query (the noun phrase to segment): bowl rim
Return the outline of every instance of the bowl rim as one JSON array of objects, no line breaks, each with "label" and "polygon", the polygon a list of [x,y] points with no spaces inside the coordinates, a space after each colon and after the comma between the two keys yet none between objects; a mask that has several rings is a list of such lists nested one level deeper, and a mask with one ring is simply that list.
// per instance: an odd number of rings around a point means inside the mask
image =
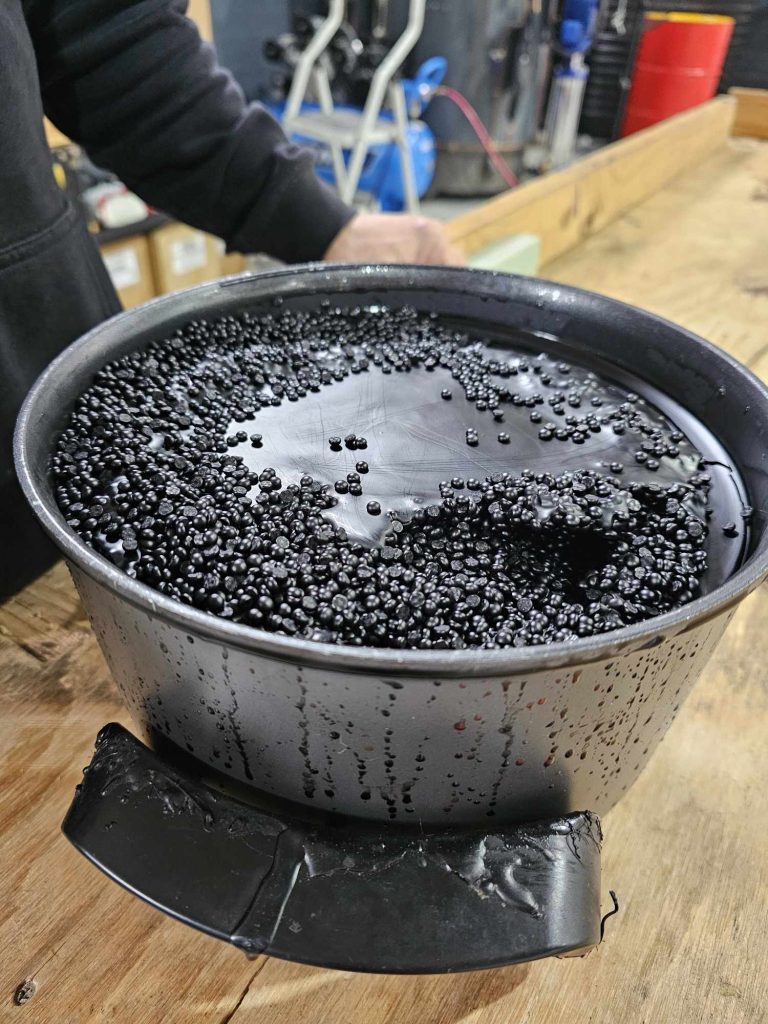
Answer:
[{"label": "bowl rim", "polygon": [[[146,322],[164,311],[177,316],[181,305],[189,307],[189,316],[202,315],[206,300],[218,296],[223,288],[294,278],[303,284],[296,294],[306,294],[305,284],[317,273],[328,285],[341,274],[344,293],[356,285],[395,290],[423,288],[438,291],[450,290],[446,280],[437,286],[434,274],[492,286],[492,298],[514,298],[499,291],[499,282],[546,296],[556,290],[558,297],[597,301],[606,309],[643,319],[649,329],[672,330],[680,338],[706,349],[759,391],[768,411],[768,387],[738,360],[683,327],[647,311],[594,292],[547,280],[460,267],[435,267],[412,264],[385,265],[311,263],[267,272],[231,276],[159,297],[105,320],[66,347],[43,371],[27,395],[17,419],[14,440],[16,470],[23,492],[36,517],[70,565],[135,607],[171,625],[211,641],[276,660],[341,671],[390,675],[469,677],[510,675],[599,661],[652,646],[730,609],[768,576],[768,547],[751,555],[737,571],[714,590],[673,611],[607,633],[566,642],[505,649],[424,650],[363,647],[330,644],[283,636],[241,623],[234,623],[177,601],[128,576],[89,546],[67,525],[58,507],[38,486],[31,453],[34,429],[40,407],[55,393],[55,386],[73,359],[112,330]],[[101,367],[111,358],[106,351]]]}]

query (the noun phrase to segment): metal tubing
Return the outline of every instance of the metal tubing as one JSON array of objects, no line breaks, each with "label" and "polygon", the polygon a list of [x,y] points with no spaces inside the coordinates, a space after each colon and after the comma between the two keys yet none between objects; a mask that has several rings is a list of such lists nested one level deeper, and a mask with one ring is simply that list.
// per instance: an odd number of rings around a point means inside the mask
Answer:
[{"label": "metal tubing", "polygon": [[408,116],[404,91],[401,82],[392,82],[390,88],[390,100],[398,132],[398,147],[400,155],[406,205],[407,210],[411,213],[418,213],[420,208],[418,193],[416,185],[413,164],[408,143]]},{"label": "metal tubing", "polygon": [[369,145],[368,140],[381,110],[384,98],[393,76],[420,37],[423,28],[426,0],[411,0],[407,25],[403,33],[391,49],[373,76],[361,122],[358,140],[353,150],[344,189],[339,191],[343,200],[351,202],[355,194]]},{"label": "metal tubing", "polygon": [[[327,115],[333,113],[334,105],[327,70],[323,67],[317,66],[314,76],[318,100],[322,111]],[[332,160],[337,187],[340,190],[346,177],[346,172],[341,145],[335,142],[327,142],[331,152]]]},{"label": "metal tubing", "polygon": [[303,54],[296,67],[284,114],[284,123],[287,127],[290,121],[298,115],[316,62],[328,46],[341,25],[346,14],[346,0],[330,0],[328,17],[321,24]]}]

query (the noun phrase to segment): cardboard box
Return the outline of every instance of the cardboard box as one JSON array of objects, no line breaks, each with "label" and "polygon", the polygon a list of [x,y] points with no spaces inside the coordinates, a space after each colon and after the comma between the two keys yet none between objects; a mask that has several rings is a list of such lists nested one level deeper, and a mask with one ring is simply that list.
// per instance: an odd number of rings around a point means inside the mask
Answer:
[{"label": "cardboard box", "polygon": [[157,294],[171,292],[215,279],[222,275],[220,241],[205,233],[181,224],[170,224],[157,229],[150,234],[149,241],[152,264]]},{"label": "cardboard box", "polygon": [[145,235],[136,235],[113,242],[100,247],[101,254],[123,306],[127,309],[153,298],[156,292],[148,241]]},{"label": "cardboard box", "polygon": [[239,275],[246,271],[246,258],[243,254],[236,252],[231,252],[227,253],[225,243],[220,239],[216,238],[215,241],[220,254],[220,266],[219,273],[221,277]]},{"label": "cardboard box", "polygon": [[246,258],[243,254],[232,252],[223,254],[221,265],[221,276],[239,275],[246,271]]}]

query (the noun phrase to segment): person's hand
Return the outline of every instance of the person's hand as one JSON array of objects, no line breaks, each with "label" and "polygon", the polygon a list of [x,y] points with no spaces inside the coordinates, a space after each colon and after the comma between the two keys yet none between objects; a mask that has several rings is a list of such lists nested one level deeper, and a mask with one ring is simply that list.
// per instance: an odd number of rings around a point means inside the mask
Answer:
[{"label": "person's hand", "polygon": [[347,223],[331,244],[323,257],[325,261],[341,263],[407,263],[437,265],[464,264],[464,257],[460,250],[449,242],[442,226],[439,222],[421,215],[360,213]]}]

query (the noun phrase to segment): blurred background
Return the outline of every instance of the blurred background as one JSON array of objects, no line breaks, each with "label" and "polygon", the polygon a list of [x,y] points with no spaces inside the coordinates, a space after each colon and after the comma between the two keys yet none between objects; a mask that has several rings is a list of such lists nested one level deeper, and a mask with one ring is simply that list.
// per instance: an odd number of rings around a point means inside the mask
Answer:
[{"label": "blurred background", "polygon": [[[660,8],[642,0],[190,0],[189,13],[250,100],[266,103],[292,138],[313,150],[318,175],[363,209],[418,210],[446,220],[523,181],[564,169],[585,155],[734,87],[768,88],[768,0],[674,0]],[[264,265],[258,254],[225,253],[223,243],[149,209],[111,175],[92,165],[86,153],[46,125],[58,182],[77,198],[126,307],[163,292]],[[513,238],[507,246],[502,268],[531,273],[537,268],[537,238]]]}]

